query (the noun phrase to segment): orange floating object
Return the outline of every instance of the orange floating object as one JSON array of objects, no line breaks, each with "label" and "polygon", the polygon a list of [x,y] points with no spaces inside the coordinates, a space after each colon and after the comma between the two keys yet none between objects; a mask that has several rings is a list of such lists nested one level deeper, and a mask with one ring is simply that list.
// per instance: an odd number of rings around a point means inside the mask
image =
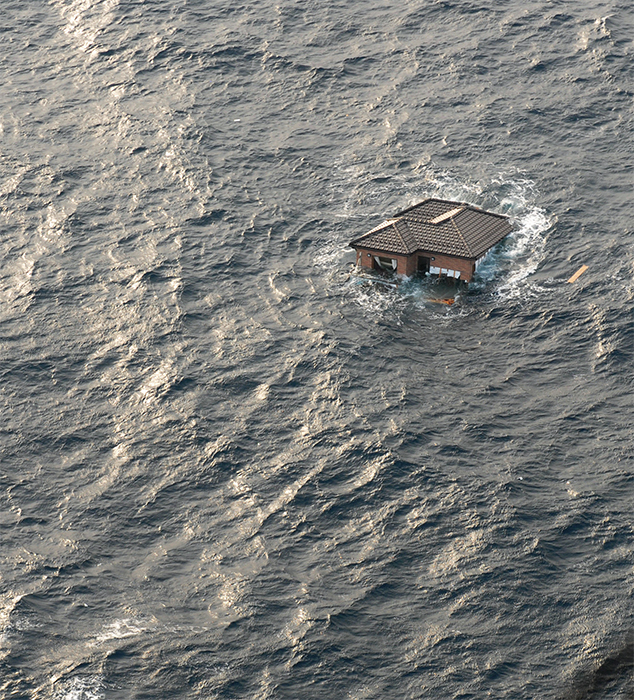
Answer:
[{"label": "orange floating object", "polygon": [[452,305],[455,301],[455,299],[451,298],[448,298],[444,299],[430,299],[428,300],[434,303],[440,303],[448,305]]},{"label": "orange floating object", "polygon": [[588,265],[582,265],[574,274],[568,281],[568,283],[573,283],[588,269]]}]

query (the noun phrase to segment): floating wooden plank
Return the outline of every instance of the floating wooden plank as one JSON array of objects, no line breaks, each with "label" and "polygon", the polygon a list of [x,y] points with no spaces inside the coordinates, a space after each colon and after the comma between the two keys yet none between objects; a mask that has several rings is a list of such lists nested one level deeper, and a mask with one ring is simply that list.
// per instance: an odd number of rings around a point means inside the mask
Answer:
[{"label": "floating wooden plank", "polygon": [[430,302],[435,303],[440,303],[448,305],[452,305],[455,301],[455,299],[451,298],[447,298],[443,299],[429,299]]},{"label": "floating wooden plank", "polygon": [[582,265],[574,274],[568,281],[568,283],[574,283],[584,272],[588,270],[588,266],[586,265]]}]

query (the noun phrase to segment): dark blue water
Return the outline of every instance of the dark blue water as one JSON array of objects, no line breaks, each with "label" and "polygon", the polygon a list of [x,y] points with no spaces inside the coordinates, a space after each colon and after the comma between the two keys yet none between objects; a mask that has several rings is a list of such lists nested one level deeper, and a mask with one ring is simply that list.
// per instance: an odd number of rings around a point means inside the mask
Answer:
[{"label": "dark blue water", "polygon": [[[0,517],[0,697],[78,700],[138,698],[397,698],[620,699],[634,697],[632,361],[634,281],[632,216],[633,14],[625,0],[518,2],[250,2],[83,0],[22,3],[4,0],[0,23],[0,272]],[[439,290],[412,279],[392,288],[354,272],[348,242],[395,212],[428,196],[462,200],[511,216],[515,228],[450,307],[429,301]],[[575,284],[565,281],[584,263],[590,268]]]}]

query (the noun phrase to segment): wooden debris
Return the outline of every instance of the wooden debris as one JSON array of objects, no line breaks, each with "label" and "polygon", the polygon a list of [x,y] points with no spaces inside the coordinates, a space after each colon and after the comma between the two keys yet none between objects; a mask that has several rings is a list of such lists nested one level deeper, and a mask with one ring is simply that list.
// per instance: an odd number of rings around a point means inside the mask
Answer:
[{"label": "wooden debris", "polygon": [[574,283],[584,272],[588,270],[588,266],[586,265],[582,265],[574,274],[568,281],[568,283]]}]

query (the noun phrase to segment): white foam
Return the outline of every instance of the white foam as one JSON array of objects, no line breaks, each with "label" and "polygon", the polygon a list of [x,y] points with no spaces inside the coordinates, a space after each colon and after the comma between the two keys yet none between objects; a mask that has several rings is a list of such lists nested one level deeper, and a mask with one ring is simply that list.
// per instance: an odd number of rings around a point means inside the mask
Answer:
[{"label": "white foam", "polygon": [[5,644],[7,634],[11,627],[10,617],[17,604],[23,596],[22,594],[16,595],[12,593],[8,593],[0,596],[0,648]]},{"label": "white foam", "polygon": [[399,315],[405,308],[407,304],[406,297],[398,291],[396,285],[378,277],[375,281],[370,274],[355,270],[351,274],[343,288],[351,295],[352,300],[363,309],[366,315],[381,318],[389,313],[395,322],[400,325]]},{"label": "white foam", "polygon": [[60,681],[52,680],[55,685],[55,693],[53,697],[57,700],[101,700],[105,698],[103,676],[101,675],[93,675],[89,676],[78,676]]},{"label": "white foam", "polygon": [[494,292],[495,296],[506,300],[526,298],[548,291],[543,287],[529,280],[545,257],[546,233],[552,223],[545,210],[535,203],[538,198],[533,181],[528,180],[507,178],[499,181],[507,192],[499,207],[513,218],[514,229],[504,242],[491,251],[478,267],[477,277],[484,282],[498,281]]},{"label": "white foam", "polygon": [[545,257],[546,232],[552,223],[544,209],[538,206],[539,197],[534,182],[515,173],[498,175],[487,182],[474,182],[462,180],[429,164],[422,165],[414,172],[384,176],[365,170],[356,162],[353,167],[345,167],[341,157],[334,166],[333,190],[348,192],[337,215],[349,222],[321,253],[316,266],[326,273],[330,284],[337,287],[364,311],[364,315],[384,319],[389,315],[392,322],[400,324],[400,315],[411,303],[443,318],[469,312],[459,304],[431,311],[429,302],[431,281],[423,282],[418,280],[392,287],[379,277],[372,283],[372,274],[354,269],[341,280],[346,258],[354,257],[347,244],[354,235],[363,233],[364,224],[370,229],[373,218],[385,217],[389,212],[374,212],[381,200],[386,207],[396,191],[404,193],[395,208],[404,208],[427,197],[434,197],[465,202],[510,216],[514,225],[514,231],[480,263],[471,288],[489,290],[493,287],[493,298],[520,299],[547,291],[529,279]]},{"label": "white foam", "polygon": [[139,635],[144,632],[147,628],[138,621],[130,618],[124,618],[113,622],[105,626],[101,634],[97,635],[91,646],[95,646],[114,639],[123,639]]}]

